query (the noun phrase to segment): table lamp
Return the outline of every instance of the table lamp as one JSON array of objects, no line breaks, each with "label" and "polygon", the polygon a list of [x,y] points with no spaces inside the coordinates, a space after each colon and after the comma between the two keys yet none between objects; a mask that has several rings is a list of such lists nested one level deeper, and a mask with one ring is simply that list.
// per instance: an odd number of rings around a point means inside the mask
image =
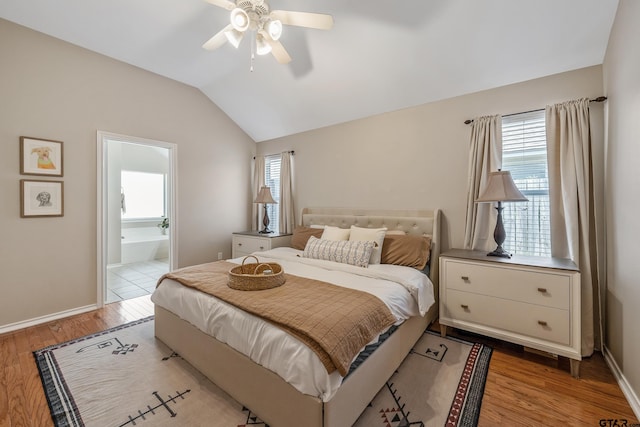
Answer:
[{"label": "table lamp", "polygon": [[504,171],[490,172],[488,183],[483,193],[475,201],[479,203],[497,202],[497,221],[494,233],[494,239],[497,245],[495,250],[487,254],[489,256],[494,256],[506,258],[511,258],[511,254],[507,252],[503,249],[502,245],[506,238],[506,234],[503,223],[502,216],[502,202],[529,201],[518,189],[513,180],[509,171]]},{"label": "table lamp", "polygon": [[264,228],[258,232],[262,234],[266,234],[273,233],[273,231],[269,230],[268,226],[270,222],[268,215],[267,208],[267,204],[274,204],[278,203],[273,199],[269,186],[262,186],[254,202],[255,203],[259,203],[264,205],[264,209],[263,224]]}]

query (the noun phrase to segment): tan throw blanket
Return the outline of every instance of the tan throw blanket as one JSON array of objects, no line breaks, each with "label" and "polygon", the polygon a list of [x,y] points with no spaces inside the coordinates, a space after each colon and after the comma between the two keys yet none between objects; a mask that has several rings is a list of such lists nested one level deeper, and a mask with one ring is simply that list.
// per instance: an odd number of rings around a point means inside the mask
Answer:
[{"label": "tan throw blanket", "polygon": [[184,285],[212,295],[243,310],[258,316],[282,328],[310,347],[318,356],[329,373],[337,369],[342,376],[346,375],[353,359],[364,346],[395,322],[395,318],[385,304],[378,298],[368,293],[341,287],[320,281],[286,274],[286,284],[272,289],[256,291],[241,291],[227,287],[229,270],[238,265],[224,261],[215,262],[181,269],[166,274],[159,279],[159,283],[165,278],[170,278]]}]

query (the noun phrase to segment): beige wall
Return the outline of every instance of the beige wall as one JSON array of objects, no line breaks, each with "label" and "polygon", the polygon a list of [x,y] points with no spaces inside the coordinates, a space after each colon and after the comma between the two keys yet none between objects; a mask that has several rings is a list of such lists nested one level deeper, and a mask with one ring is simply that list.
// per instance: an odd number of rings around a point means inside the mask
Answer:
[{"label": "beige wall", "polygon": [[[3,228],[0,250],[0,327],[96,303],[96,130],[171,142],[178,144],[178,246],[180,266],[213,260],[219,251],[230,256],[230,233],[247,227],[250,208],[250,161],[256,145],[220,110],[195,89],[46,36],[0,19],[0,190],[0,218]],[[602,96],[603,68],[597,66],[402,110],[258,144],[259,153],[266,154],[295,149],[296,213],[304,206],[330,206],[413,209],[439,207],[444,212],[443,247],[458,247],[462,245],[466,186],[469,128],[463,121],[480,115],[513,113],[541,108],[547,104],[582,97]],[[640,123],[637,118],[640,95],[640,61],[632,42],[639,38],[640,4],[631,0],[621,0],[604,67],[605,94],[609,96],[607,157],[604,163],[603,130],[599,122],[604,105],[592,104],[597,177],[606,171],[608,259],[607,345],[633,389],[640,390],[640,366],[635,362],[640,351],[640,339],[629,325],[639,325],[640,286],[635,278],[640,277],[634,257],[637,239],[636,201],[624,196],[637,193]],[[19,179],[31,177],[19,175],[19,135],[63,140],[65,145],[65,217],[22,220],[19,216]],[[604,180],[595,179],[601,198]]]},{"label": "beige wall", "polygon": [[[271,154],[291,149],[295,150],[295,192],[296,214],[305,206],[337,206],[341,207],[409,209],[440,208],[444,213],[443,247],[461,247],[463,243],[470,130],[463,122],[467,119],[483,115],[516,113],[542,108],[547,104],[584,97],[593,98],[602,95],[602,77],[600,65],[579,70],[432,103],[278,139],[259,143],[258,150],[260,154]],[[603,105],[593,103],[592,108],[595,156],[602,162],[603,130],[602,125]]]},{"label": "beige wall", "polygon": [[[96,304],[96,216],[96,130],[176,143],[178,147],[178,253],[180,266],[213,260],[220,251],[230,257],[230,233],[247,227],[250,207],[250,163],[256,144],[198,90],[30,30],[0,19],[0,221],[2,228],[0,242],[0,326]],[[19,199],[19,179],[30,177],[19,175],[19,139],[21,135],[64,141],[64,163],[65,209],[63,218],[20,218]]]},{"label": "beige wall", "polygon": [[603,68],[605,92],[608,97],[606,176],[607,218],[607,311],[606,344],[630,388],[635,391],[635,412],[640,415],[640,332],[640,264],[637,257],[640,238],[640,224],[638,217],[640,206],[640,56],[636,43],[640,38],[640,2],[633,0],[621,0],[610,38]]}]

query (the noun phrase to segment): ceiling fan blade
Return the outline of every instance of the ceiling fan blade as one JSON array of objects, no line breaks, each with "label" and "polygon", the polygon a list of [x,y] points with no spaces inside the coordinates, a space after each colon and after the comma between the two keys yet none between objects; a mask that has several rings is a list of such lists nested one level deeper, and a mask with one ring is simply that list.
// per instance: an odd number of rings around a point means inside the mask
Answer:
[{"label": "ceiling fan blade", "polygon": [[314,13],[279,10],[275,10],[270,13],[272,18],[280,20],[283,24],[287,25],[318,29],[327,30],[332,28],[334,21],[332,15]]},{"label": "ceiling fan blade", "polygon": [[220,47],[229,40],[225,34],[226,31],[233,29],[232,25],[230,24],[224,28],[217,33],[206,42],[204,43],[202,47],[207,50],[214,50]]},{"label": "ceiling fan blade", "polygon": [[226,9],[230,11],[234,9],[237,5],[233,2],[228,0],[204,0],[207,2],[213,5]]},{"label": "ceiling fan blade", "polygon": [[266,40],[271,46],[272,48],[271,52],[273,56],[274,56],[278,63],[282,64],[286,64],[290,63],[292,59],[282,44],[278,41],[273,40],[268,37],[267,36]]}]

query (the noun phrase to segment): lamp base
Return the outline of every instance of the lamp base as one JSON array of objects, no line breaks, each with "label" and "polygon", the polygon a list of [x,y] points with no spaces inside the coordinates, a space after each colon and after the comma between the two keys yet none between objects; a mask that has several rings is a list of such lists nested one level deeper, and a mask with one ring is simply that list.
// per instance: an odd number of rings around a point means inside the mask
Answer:
[{"label": "lamp base", "polygon": [[512,255],[504,250],[501,246],[498,246],[494,251],[487,253],[487,256],[492,256],[506,258],[511,258]]},{"label": "lamp base", "polygon": [[503,249],[502,245],[506,238],[506,235],[503,223],[502,216],[502,212],[503,208],[501,202],[499,200],[496,208],[497,212],[497,219],[496,226],[494,232],[494,239],[497,245],[495,250],[487,254],[487,256],[492,256],[506,258],[511,258],[511,254],[507,252]]},{"label": "lamp base", "polygon": [[268,228],[270,221],[268,215],[267,204],[264,204],[263,228],[263,229],[258,232],[261,234],[269,234],[274,232]]}]

